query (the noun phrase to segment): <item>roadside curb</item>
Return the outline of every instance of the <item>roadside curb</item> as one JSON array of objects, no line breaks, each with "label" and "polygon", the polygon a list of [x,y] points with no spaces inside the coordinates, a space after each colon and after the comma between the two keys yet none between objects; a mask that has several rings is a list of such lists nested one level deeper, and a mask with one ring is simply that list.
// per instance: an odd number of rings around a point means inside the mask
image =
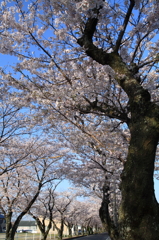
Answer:
[{"label": "roadside curb", "polygon": [[[75,236],[71,238],[64,238],[61,240],[72,240],[78,238],[85,237],[83,236],[88,236],[88,235],[81,235],[79,236]],[[109,236],[105,239],[107,240],[111,240]],[[95,235],[97,234],[92,234]],[[89,237],[90,236],[92,235],[89,235]]]},{"label": "roadside curb", "polygon": [[80,235],[82,236],[77,236],[70,238],[64,238],[61,240],[70,240],[73,239],[71,240],[78,238],[80,238],[88,235]]}]

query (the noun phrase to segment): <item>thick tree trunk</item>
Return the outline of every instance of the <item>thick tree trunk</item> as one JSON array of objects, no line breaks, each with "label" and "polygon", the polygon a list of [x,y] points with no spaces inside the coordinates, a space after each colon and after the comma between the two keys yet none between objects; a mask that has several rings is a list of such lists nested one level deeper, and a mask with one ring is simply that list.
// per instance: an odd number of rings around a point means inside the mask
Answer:
[{"label": "thick tree trunk", "polygon": [[81,226],[82,235],[84,236],[84,235],[86,231],[84,226]]},{"label": "thick tree trunk", "polygon": [[44,233],[46,232],[41,232],[42,235],[41,240],[46,240],[48,235],[49,234]]},{"label": "thick tree trunk", "polygon": [[45,222],[45,218],[43,218],[40,222],[40,219],[36,216],[32,215],[34,214],[29,214],[36,220],[36,222],[39,228],[42,235],[42,236],[41,240],[46,240],[50,230],[52,226],[52,222],[50,221],[53,219],[50,219],[48,225],[46,226]]},{"label": "thick tree trunk", "polygon": [[109,195],[109,185],[107,179],[108,178],[105,178],[105,182],[103,186],[103,197],[100,209],[99,210],[99,215],[103,226],[103,230],[107,232],[108,232],[112,239],[113,240],[117,240],[118,238],[118,233],[117,228],[114,223],[110,217],[109,210],[109,202],[110,204]]},{"label": "thick tree trunk", "polygon": [[154,186],[153,177],[155,156],[159,135],[158,129],[159,125],[158,120],[151,116],[151,109],[147,115],[147,116],[142,117],[136,114],[136,119],[132,118],[133,120],[130,124],[131,139],[129,148],[128,153],[127,161],[125,164],[122,176],[121,190],[122,194],[122,201],[119,213],[119,217],[120,237],[121,240],[159,240],[159,207],[155,197],[154,190]]},{"label": "thick tree trunk", "polygon": [[99,210],[99,215],[103,226],[103,230],[109,233],[110,235],[110,223],[111,219],[110,218],[108,204],[109,206],[109,195],[108,190],[109,192],[109,185],[108,187],[106,183],[105,182],[102,191],[103,189],[103,196],[101,206]]},{"label": "thick tree trunk", "polygon": [[54,223],[56,222],[53,222],[56,229],[57,229],[58,235],[58,239],[61,240],[62,240],[64,227],[64,219],[62,218],[60,223],[60,227],[58,228],[56,224]]},{"label": "thick tree trunk", "polygon": [[72,230],[73,224],[68,223],[68,227],[67,225],[68,228],[69,236],[72,237]]},{"label": "thick tree trunk", "polygon": [[58,239],[61,240],[62,240],[63,232],[61,229],[58,229]]},{"label": "thick tree trunk", "polygon": [[12,225],[11,221],[12,211],[11,213],[5,216],[6,222],[6,240],[13,240],[14,238],[15,233],[13,233],[12,229]]},{"label": "thick tree trunk", "polygon": [[6,235],[5,239],[8,240],[14,240],[14,239],[16,232],[17,229],[20,221],[22,217],[20,218],[19,216],[18,220],[15,221],[13,225],[12,222],[12,211],[9,212],[9,213],[5,215],[6,225]]},{"label": "thick tree trunk", "polygon": [[69,227],[68,230],[69,232],[69,236],[72,237],[72,228]]},{"label": "thick tree trunk", "polygon": [[153,183],[154,166],[156,150],[159,138],[159,125],[158,112],[153,104],[149,103],[142,106],[141,111],[139,111],[139,104],[133,103],[133,106],[138,106],[132,110],[132,117],[129,123],[131,138],[129,146],[127,160],[124,166],[123,172],[121,176],[121,186],[122,199],[119,211],[119,220],[118,231],[114,231],[114,226],[109,216],[107,190],[103,188],[103,200],[100,212],[101,219],[110,235],[112,240],[159,240],[159,205],[156,200],[154,192],[154,181]]},{"label": "thick tree trunk", "polygon": [[74,225],[74,235],[78,235],[78,226],[76,225]]}]

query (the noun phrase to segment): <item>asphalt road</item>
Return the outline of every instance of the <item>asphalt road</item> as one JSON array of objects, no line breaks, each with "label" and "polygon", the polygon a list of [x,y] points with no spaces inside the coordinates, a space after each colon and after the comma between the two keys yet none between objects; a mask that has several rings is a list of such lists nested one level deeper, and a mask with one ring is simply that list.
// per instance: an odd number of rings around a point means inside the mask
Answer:
[{"label": "asphalt road", "polygon": [[75,239],[80,240],[106,240],[108,238],[108,234],[106,233],[101,233],[103,234],[92,235],[78,238],[73,238],[73,240],[77,240]]}]

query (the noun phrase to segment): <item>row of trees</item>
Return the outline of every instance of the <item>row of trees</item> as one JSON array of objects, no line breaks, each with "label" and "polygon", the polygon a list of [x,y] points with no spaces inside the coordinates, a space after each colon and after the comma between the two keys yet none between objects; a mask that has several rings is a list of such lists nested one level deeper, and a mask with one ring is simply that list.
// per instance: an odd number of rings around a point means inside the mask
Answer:
[{"label": "row of trees", "polygon": [[[8,172],[7,176],[3,176],[3,180],[1,180],[1,196],[0,208],[4,215],[6,220],[6,239],[14,239],[15,234],[20,221],[26,213],[32,216],[35,220],[41,232],[43,240],[47,240],[46,239],[51,228],[54,226],[57,230],[59,238],[62,240],[63,235],[64,225],[67,226],[69,235],[72,236],[72,228],[74,227],[76,230],[76,234],[78,234],[78,226],[80,225],[84,234],[84,231],[89,234],[91,229],[101,229],[101,223],[98,212],[99,211],[100,201],[96,198],[88,198],[86,203],[82,201],[76,200],[76,196],[71,191],[63,192],[55,192],[55,189],[58,184],[57,183],[54,187],[51,179],[46,185],[46,181],[42,182],[41,179],[37,185],[37,179],[30,178],[29,174],[25,175],[24,172],[25,168],[18,168],[18,173],[21,171],[22,175],[15,176],[15,171]],[[40,184],[44,186],[39,187]],[[32,174],[36,174],[33,171]]]},{"label": "row of trees", "polygon": [[[4,214],[6,221],[6,239],[10,240],[14,238],[18,226],[23,217],[28,213],[35,219],[42,234],[42,239],[46,239],[51,228],[54,226],[58,230],[59,239],[62,239],[63,234],[64,224],[68,227],[68,232],[71,237],[72,233],[72,228],[76,228],[76,234],[78,234],[78,229],[76,226],[80,225],[83,231],[89,233],[90,229],[97,229],[101,228],[101,224],[98,213],[101,199],[97,198],[91,199],[92,194],[81,190],[77,194],[77,189],[73,191],[69,190],[63,193],[55,191],[57,186],[73,171],[77,171],[71,163],[71,158],[70,149],[58,140],[57,132],[51,135],[51,139],[45,132],[45,127],[43,130],[35,118],[33,113],[28,114],[28,109],[20,103],[21,106],[18,106],[18,102],[12,100],[12,93],[6,91],[5,95],[1,96],[0,117],[0,122],[1,138],[0,147],[1,157],[0,161],[1,165],[0,174],[0,211]],[[78,195],[84,195],[89,196],[86,203],[76,199]],[[68,169],[67,161],[70,161],[70,169]],[[73,176],[70,177],[73,183]]]},{"label": "row of trees", "polygon": [[[11,1],[5,0],[1,2],[0,11],[1,24],[0,31],[0,52],[13,58],[14,62],[10,61],[10,66],[1,67],[1,97],[7,91],[10,96],[11,102],[16,104],[16,108],[23,106],[19,116],[25,116],[28,130],[36,129],[38,138],[40,134],[47,134],[46,142],[55,146],[51,149],[70,151],[60,160],[64,162],[60,171],[68,178],[74,181],[77,186],[85,186],[90,192],[95,191],[97,195],[103,196],[100,211],[100,216],[103,224],[113,240],[134,240],[139,239],[150,240],[157,240],[159,233],[159,207],[155,197],[153,178],[159,136],[158,75],[158,52],[159,40],[158,36],[159,22],[159,1],[145,0],[127,0],[123,1],[113,0],[61,0],[57,1],[49,0],[33,0],[25,1],[17,0]],[[2,168],[3,177],[7,170],[12,168],[12,163],[7,156],[8,165]],[[18,133],[24,128],[16,130],[16,125],[13,121],[14,131]],[[19,159],[14,158],[14,163],[24,163]],[[9,131],[1,136],[14,133]],[[30,140],[31,133],[25,134]],[[120,185],[121,194],[117,194]],[[118,199],[121,200],[119,209]],[[59,143],[63,145],[57,147]],[[41,160],[37,160],[41,165]]]},{"label": "row of trees", "polygon": [[97,198],[93,198],[91,197],[87,199],[87,202],[77,200],[75,194],[70,191],[64,192],[55,192],[51,189],[47,189],[49,190],[43,194],[43,197],[39,198],[35,205],[30,209],[29,214],[35,219],[44,239],[46,239],[50,229],[53,227],[57,230],[59,239],[63,240],[62,239],[63,235],[64,225],[68,228],[68,234],[70,237],[74,233],[78,236],[78,226],[81,226],[81,234],[90,234],[94,231],[98,232],[102,227],[98,212],[99,208],[100,202]]}]

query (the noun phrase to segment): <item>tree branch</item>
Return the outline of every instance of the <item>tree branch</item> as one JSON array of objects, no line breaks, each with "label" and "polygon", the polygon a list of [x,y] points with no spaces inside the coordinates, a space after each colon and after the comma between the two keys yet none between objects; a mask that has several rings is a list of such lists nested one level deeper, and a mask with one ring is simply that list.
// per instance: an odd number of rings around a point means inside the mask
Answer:
[{"label": "tree branch", "polygon": [[130,0],[130,4],[126,15],[124,21],[123,25],[123,29],[120,31],[117,41],[116,40],[116,45],[114,49],[114,52],[118,52],[119,48],[121,44],[121,42],[125,32],[127,26],[131,15],[132,13],[133,7],[134,9],[135,2],[134,0]]},{"label": "tree branch", "polygon": [[[89,17],[85,25],[85,30],[84,28],[83,36],[77,40],[77,42],[80,46],[85,48],[86,50],[87,55],[91,57],[98,62],[104,65],[110,63],[110,56],[111,54],[105,52],[101,49],[100,49],[93,44],[93,36],[96,30],[96,27],[98,23],[98,18],[96,17],[93,18]],[[99,9],[97,9],[95,10],[99,12]]]},{"label": "tree branch", "polygon": [[106,115],[111,118],[115,118],[127,123],[128,123],[130,119],[128,118],[127,113],[122,111],[122,112],[117,108],[110,106],[105,103],[101,103],[97,101],[97,100],[93,102],[89,101],[90,100],[85,97],[84,98],[88,103],[89,104],[84,106],[78,105],[77,107],[79,111],[83,114],[96,113],[94,112],[104,113],[102,114]]}]

